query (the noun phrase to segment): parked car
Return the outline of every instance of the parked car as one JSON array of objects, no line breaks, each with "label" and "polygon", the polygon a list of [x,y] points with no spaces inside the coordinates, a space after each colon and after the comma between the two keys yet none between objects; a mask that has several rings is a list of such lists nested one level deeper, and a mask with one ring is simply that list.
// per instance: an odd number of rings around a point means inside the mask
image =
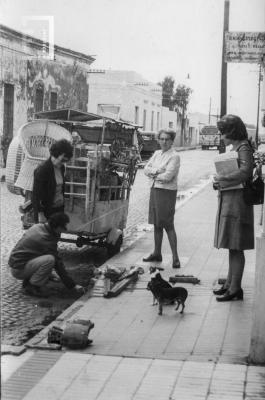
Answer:
[{"label": "parked car", "polygon": [[158,142],[157,137],[157,133],[152,131],[141,131],[140,133],[142,140],[141,154],[142,158],[148,157],[152,155],[154,152],[160,148]]}]

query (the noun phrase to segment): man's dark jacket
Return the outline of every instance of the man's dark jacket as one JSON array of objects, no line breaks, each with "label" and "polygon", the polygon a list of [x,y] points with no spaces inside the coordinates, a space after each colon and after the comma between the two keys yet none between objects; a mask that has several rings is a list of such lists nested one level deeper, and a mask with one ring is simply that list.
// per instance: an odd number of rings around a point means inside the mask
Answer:
[{"label": "man's dark jacket", "polygon": [[59,257],[57,247],[59,236],[51,228],[48,223],[44,224],[36,224],[27,230],[15,246],[11,252],[8,263],[11,268],[18,269],[23,269],[26,263],[40,256],[47,255],[53,255],[55,258],[55,269],[65,286],[72,289],[75,285],[74,281],[68,276],[62,261]]},{"label": "man's dark jacket", "polygon": [[[44,162],[35,169],[34,174],[34,178],[32,196],[32,201],[34,212],[34,218],[35,222],[38,222],[38,213],[42,211],[47,219],[50,216],[51,212],[56,189],[56,182],[53,163],[50,158]],[[61,166],[61,171],[63,179],[62,192],[64,195],[65,185],[65,167]]]}]

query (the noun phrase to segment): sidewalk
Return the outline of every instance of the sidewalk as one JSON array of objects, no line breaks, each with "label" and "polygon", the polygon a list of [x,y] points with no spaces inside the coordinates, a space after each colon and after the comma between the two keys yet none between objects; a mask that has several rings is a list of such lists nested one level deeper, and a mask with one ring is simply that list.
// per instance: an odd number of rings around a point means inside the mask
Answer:
[{"label": "sidewalk", "polygon": [[[260,366],[248,366],[247,359],[249,351],[255,266],[255,251],[246,251],[246,266],[243,280],[244,300],[225,303],[217,303],[212,293],[213,282],[219,277],[225,277],[228,259],[226,250],[217,250],[213,248],[213,234],[217,203],[216,194],[209,185],[177,209],[175,219],[179,252],[182,266],[181,270],[172,270],[169,244],[165,236],[163,246],[163,276],[167,278],[176,274],[193,275],[201,280],[200,285],[182,284],[189,292],[184,315],[179,314],[172,306],[164,306],[163,316],[158,315],[157,307],[152,307],[152,296],[146,289],[149,273],[142,274],[135,286],[123,292],[116,298],[106,299],[102,297],[103,282],[99,279],[90,298],[85,295],[64,312],[52,325],[64,327],[67,321],[79,318],[92,320],[96,325],[89,336],[93,341],[93,345],[84,350],[72,351],[56,351],[38,350],[47,343],[47,328],[29,342],[30,350],[18,358],[23,357],[24,363],[3,381],[2,400],[9,399],[46,400],[51,399],[89,399],[138,400],[142,399],[233,400],[258,400],[265,399],[265,368]],[[107,264],[128,267],[133,265],[143,267],[147,273],[149,265],[142,262],[142,258],[153,250],[153,232],[147,232],[130,247],[110,260]],[[258,222],[260,209],[256,208],[256,222]]]}]

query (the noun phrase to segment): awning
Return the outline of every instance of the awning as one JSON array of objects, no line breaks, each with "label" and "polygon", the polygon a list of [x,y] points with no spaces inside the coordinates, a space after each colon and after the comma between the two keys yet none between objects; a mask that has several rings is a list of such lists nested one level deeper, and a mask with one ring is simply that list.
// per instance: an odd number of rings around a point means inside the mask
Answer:
[{"label": "awning", "polygon": [[37,119],[47,119],[57,121],[81,122],[86,122],[90,121],[101,120],[102,116],[95,114],[82,111],[69,108],[64,108],[66,109],[59,109],[47,111],[42,111],[34,113],[34,117]]}]

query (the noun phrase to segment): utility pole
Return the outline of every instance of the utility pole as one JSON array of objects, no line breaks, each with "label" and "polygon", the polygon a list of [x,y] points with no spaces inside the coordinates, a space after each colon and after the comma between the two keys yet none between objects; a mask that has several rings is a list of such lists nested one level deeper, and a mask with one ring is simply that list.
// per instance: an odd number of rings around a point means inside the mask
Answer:
[{"label": "utility pole", "polygon": [[[221,98],[220,115],[221,117],[227,113],[227,64],[225,61],[225,45],[226,47],[225,38],[225,33],[229,31],[229,10],[230,4],[229,0],[225,0],[224,3],[224,12],[223,33],[223,40],[222,57],[221,78]],[[223,142],[221,140],[219,149],[219,153],[224,153],[225,151],[225,146]]]},{"label": "utility pole", "polygon": [[260,101],[260,89],[262,77],[262,69],[263,57],[262,55],[259,66],[258,84],[258,97],[257,112],[257,116],[256,131],[256,135],[255,140],[256,144],[256,148],[258,148],[259,138],[259,119]]}]

